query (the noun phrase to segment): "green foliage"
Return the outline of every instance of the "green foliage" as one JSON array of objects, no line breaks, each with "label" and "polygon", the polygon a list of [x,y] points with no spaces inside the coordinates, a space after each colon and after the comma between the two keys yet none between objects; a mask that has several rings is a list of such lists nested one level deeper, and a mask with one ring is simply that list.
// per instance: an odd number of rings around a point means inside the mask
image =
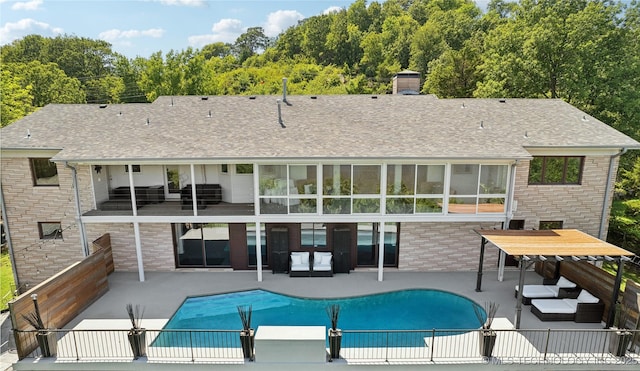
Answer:
[{"label": "green foliage", "polygon": [[616,185],[616,193],[622,197],[627,198],[640,198],[640,157],[636,157],[632,170],[621,169],[621,173],[620,180]]},{"label": "green foliage", "polygon": [[633,252],[637,255],[640,255],[640,200],[636,199],[630,200],[614,200],[609,223],[609,231],[607,241],[617,246],[619,246]]},{"label": "green foliage", "polygon": [[0,257],[0,309],[8,309],[8,302],[13,299],[13,293],[15,285],[11,262],[8,252],[8,249],[3,248]]},{"label": "green foliage", "polygon": [[16,75],[5,69],[4,68],[1,72],[0,85],[0,117],[1,123],[0,127],[4,127],[34,111],[35,109],[32,104],[33,100],[33,95],[31,94],[32,86],[24,81],[23,77]]}]

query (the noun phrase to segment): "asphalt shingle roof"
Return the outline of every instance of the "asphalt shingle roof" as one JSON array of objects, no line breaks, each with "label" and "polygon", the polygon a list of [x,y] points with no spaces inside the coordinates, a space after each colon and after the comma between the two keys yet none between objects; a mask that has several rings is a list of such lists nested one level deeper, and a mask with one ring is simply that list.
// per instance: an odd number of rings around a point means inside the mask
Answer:
[{"label": "asphalt shingle roof", "polygon": [[283,127],[278,122],[277,96],[209,96],[206,100],[199,96],[161,97],[149,104],[89,105],[49,105],[0,131],[0,145],[2,149],[54,148],[63,150],[53,159],[77,162],[108,160],[202,160],[265,159],[269,158],[292,159],[370,158],[443,159],[470,158],[493,159],[530,157],[526,147],[625,148],[640,148],[639,143],[561,100],[540,99],[441,99],[427,95],[410,96],[392,95],[336,95],[332,96],[287,96],[289,104],[281,103]]}]

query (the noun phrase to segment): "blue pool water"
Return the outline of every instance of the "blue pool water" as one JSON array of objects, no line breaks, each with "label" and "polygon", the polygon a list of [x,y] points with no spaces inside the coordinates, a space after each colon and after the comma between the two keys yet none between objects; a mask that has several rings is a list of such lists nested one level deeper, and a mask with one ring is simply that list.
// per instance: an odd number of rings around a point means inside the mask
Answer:
[{"label": "blue pool water", "polygon": [[[474,302],[462,296],[438,290],[412,289],[372,295],[334,299],[316,299],[293,297],[262,290],[253,290],[208,296],[187,298],[164,328],[168,329],[215,330],[240,330],[242,326],[237,310],[237,306],[253,306],[252,327],[257,328],[264,325],[275,326],[331,326],[325,308],[333,303],[341,306],[338,327],[344,330],[427,330],[436,329],[465,330],[478,328],[480,324],[473,309]],[[178,336],[161,336],[153,344],[157,346],[185,346]],[[416,341],[420,341],[424,335],[419,335]],[[343,341],[347,340],[344,333]]]}]

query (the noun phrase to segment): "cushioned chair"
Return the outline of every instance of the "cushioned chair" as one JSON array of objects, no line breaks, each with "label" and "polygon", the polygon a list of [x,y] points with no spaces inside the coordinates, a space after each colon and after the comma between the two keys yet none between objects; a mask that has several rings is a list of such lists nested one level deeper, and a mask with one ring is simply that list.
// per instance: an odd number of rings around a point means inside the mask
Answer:
[{"label": "cushioned chair", "polygon": [[310,265],[309,252],[292,252],[290,258],[290,266],[289,273],[290,277],[305,277],[310,275]]},{"label": "cushioned chair", "polygon": [[596,323],[601,322],[602,316],[604,309],[604,304],[601,300],[585,290],[582,290],[576,299],[567,298],[561,299],[535,299],[531,301],[531,312],[543,321],[573,321],[583,323]]},{"label": "cushioned chair", "polygon": [[[531,299],[556,298],[576,298],[579,292],[577,285],[564,277],[560,277],[555,284],[531,285],[524,285],[522,302],[526,305],[531,304]],[[519,285],[515,285],[515,296],[517,299]]]},{"label": "cushioned chair", "polygon": [[311,274],[313,276],[331,277],[333,274],[333,261],[331,252],[319,252],[315,251],[313,258],[313,266]]}]

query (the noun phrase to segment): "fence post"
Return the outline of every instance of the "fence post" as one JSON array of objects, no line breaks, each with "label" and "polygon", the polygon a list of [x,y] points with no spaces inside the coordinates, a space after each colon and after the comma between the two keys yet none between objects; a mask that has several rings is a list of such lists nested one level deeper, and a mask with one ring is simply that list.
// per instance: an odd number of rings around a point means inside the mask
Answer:
[{"label": "fence post", "polygon": [[190,341],[190,349],[192,358],[192,362],[195,362],[195,360],[193,346],[192,332],[190,329],[189,333]]},{"label": "fence post", "polygon": [[545,345],[544,356],[543,360],[546,361],[548,349],[550,339],[550,335],[551,329],[548,329],[547,332],[547,336]]},{"label": "fence post", "polygon": [[432,337],[431,335],[432,341],[431,352],[430,357],[430,361],[433,362],[433,357],[435,345],[435,329],[432,329]]},{"label": "fence post", "polygon": [[387,330],[386,335],[385,353],[385,362],[388,362],[388,358],[389,342],[389,333]]},{"label": "fence post", "polygon": [[78,347],[77,344],[76,334],[75,331],[72,330],[72,332],[73,338],[75,351],[76,355],[76,360],[78,361],[80,360]]}]

